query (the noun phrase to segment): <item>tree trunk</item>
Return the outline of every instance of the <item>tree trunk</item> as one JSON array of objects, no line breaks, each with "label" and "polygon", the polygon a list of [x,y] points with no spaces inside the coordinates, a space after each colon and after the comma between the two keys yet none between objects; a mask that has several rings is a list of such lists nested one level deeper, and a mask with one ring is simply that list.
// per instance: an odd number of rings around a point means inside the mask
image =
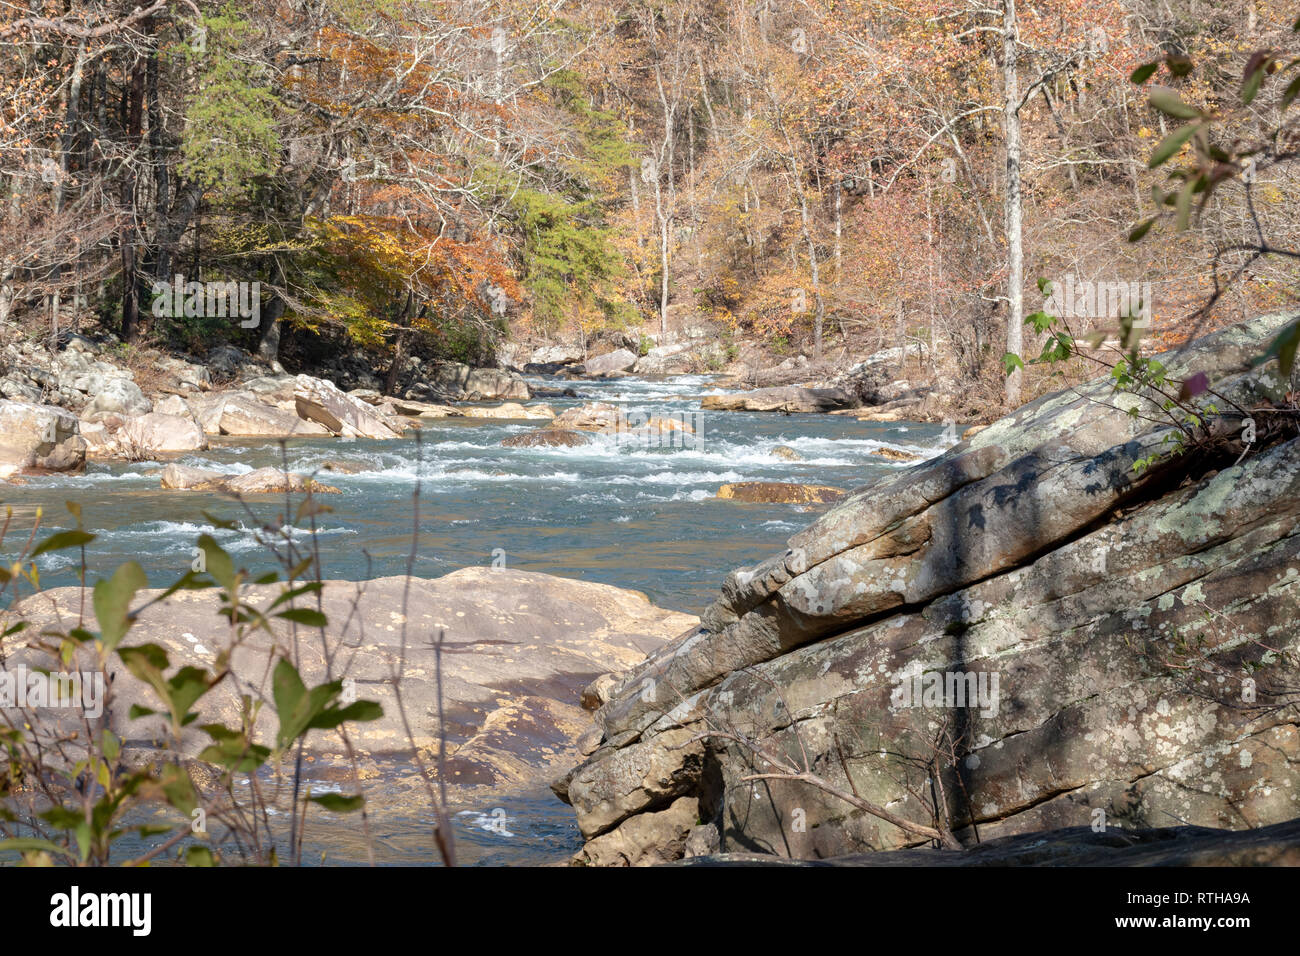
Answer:
[{"label": "tree trunk", "polygon": [[[135,198],[138,169],[132,164],[122,172],[119,240],[122,262],[122,339],[129,343],[137,337],[140,317],[140,304],[137,253],[138,230],[136,220]],[[123,93],[123,102],[128,153],[133,155],[140,142],[144,85],[143,60],[138,57],[132,69],[130,81]]]},{"label": "tree trunk", "polygon": [[[1008,256],[1007,298],[1008,302],[1006,352],[1019,357],[1023,347],[1023,264],[1021,170],[1021,139],[1016,41],[1017,27],[1015,0],[1003,0],[1003,69],[1005,93],[1004,117],[1006,145],[1005,221]],[[1005,386],[1005,402],[1008,409],[1017,408],[1021,401],[1022,371],[1017,368],[1007,376]]]}]

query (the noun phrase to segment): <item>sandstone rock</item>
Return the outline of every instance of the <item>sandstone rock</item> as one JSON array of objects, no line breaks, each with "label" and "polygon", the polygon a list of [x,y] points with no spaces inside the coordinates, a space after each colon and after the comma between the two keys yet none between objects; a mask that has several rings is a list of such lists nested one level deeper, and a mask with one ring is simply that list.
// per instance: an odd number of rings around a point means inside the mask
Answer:
[{"label": "sandstone rock", "polygon": [[758,503],[825,503],[839,501],[848,494],[844,490],[828,486],[756,481],[724,484],[716,494],[716,498]]},{"label": "sandstone rock", "polygon": [[517,373],[499,369],[485,368],[477,368],[471,370],[464,382],[463,389],[474,400],[529,399],[531,395],[528,385]]},{"label": "sandstone rock", "polygon": [[740,393],[713,395],[706,395],[701,398],[701,407],[710,410],[752,411],[799,413],[824,412],[847,408],[855,403],[849,394],[839,389],[820,389],[785,386]]},{"label": "sandstone rock", "polygon": [[661,375],[686,374],[707,362],[708,358],[697,352],[693,343],[683,342],[651,348],[645,355],[638,358],[631,371],[638,375]]},{"label": "sandstone rock", "polygon": [[573,429],[587,431],[605,431],[618,428],[626,420],[621,409],[613,404],[596,402],[570,408],[552,420],[551,427],[555,429]]},{"label": "sandstone rock", "polygon": [[[220,434],[240,437],[289,437],[331,434],[330,430],[319,423],[302,419],[298,415],[260,402],[250,396],[240,393],[225,395],[221,400],[218,424]],[[208,432],[208,425],[204,420],[204,413],[200,412],[200,420],[203,424],[204,430]]]},{"label": "sandstone rock", "polygon": [[388,397],[378,399],[375,403],[376,407],[387,414],[433,419],[452,417],[461,417],[464,413],[459,409],[450,406],[418,401],[410,399],[401,399]]},{"label": "sandstone rock", "polygon": [[698,799],[691,797],[680,797],[664,810],[639,814],[614,831],[588,841],[573,860],[574,865],[593,866],[649,866],[673,861],[683,857],[688,839],[698,820]]},{"label": "sandstone rock", "polygon": [[296,391],[298,387],[298,376],[281,374],[266,376],[258,376],[246,379],[240,384],[239,391],[250,395],[260,402],[282,410],[297,413]]},{"label": "sandstone rock", "polygon": [[135,383],[125,378],[113,378],[106,381],[96,392],[90,403],[84,411],[87,415],[97,412],[108,412],[130,416],[141,415],[150,412],[153,406]]},{"label": "sandstone rock", "polygon": [[[1300,816],[1300,731],[1275,707],[1281,689],[1300,685],[1300,574],[1300,440],[1285,435],[1239,459],[1239,420],[1215,422],[1228,443],[1219,462],[1192,455],[1162,459],[1156,468],[1135,469],[1133,464],[1167,448],[1168,429],[1128,410],[1143,399],[1099,381],[1034,401],[946,452],[853,494],[789,540],[786,551],[731,574],[697,630],[662,648],[625,676],[596,715],[605,743],[554,787],[573,803],[585,836],[604,834],[682,795],[699,797],[701,818],[719,826],[722,845],[810,859],[913,845],[924,840],[798,781],[748,782],[756,758],[738,741],[708,735],[731,727],[781,754],[802,754],[833,784],[915,822],[933,819],[917,769],[944,725],[958,734],[957,761],[943,770],[948,816],[961,840],[976,823],[982,840],[1087,824],[1099,809],[1115,826],[1142,827],[1174,818],[1200,827],[1268,825]],[[1272,364],[1251,368],[1289,316],[1267,316],[1211,335],[1161,359],[1173,381],[1201,372],[1225,405],[1256,408],[1280,401],[1289,387]],[[985,696],[976,707],[918,706],[903,695],[926,675],[985,676]],[[1239,683],[1256,666],[1252,680],[1270,687],[1269,700],[1243,707]],[[709,738],[704,757],[680,745],[702,734]],[[796,808],[806,827],[788,825]]]},{"label": "sandstone rock", "polygon": [[110,430],[103,424],[97,422],[81,421],[79,425],[79,432],[86,444],[86,460],[106,460],[124,457],[124,448],[117,438],[117,429]]},{"label": "sandstone rock", "polygon": [[464,417],[472,418],[518,420],[549,419],[554,417],[554,411],[547,405],[534,405],[526,406],[515,403],[508,402],[498,406],[468,406],[461,409]]},{"label": "sandstone rock", "polygon": [[340,494],[340,489],[294,474],[285,472],[277,468],[265,467],[240,475],[227,478],[223,483],[222,490],[239,495],[292,492],[301,493],[309,490],[315,494]]},{"label": "sandstone rock", "polygon": [[775,457],[791,461],[799,461],[803,460],[803,456],[799,454],[796,450],[786,445],[778,445],[773,448],[771,452]]},{"label": "sandstone rock", "polygon": [[154,402],[153,411],[159,413],[173,416],[193,418],[193,413],[188,403],[181,396],[173,394]]},{"label": "sandstone rock", "polygon": [[208,443],[203,431],[190,416],[181,416],[157,412],[151,412],[127,421],[118,434],[118,440],[133,458],[145,458],[159,454],[176,453],[207,449]]},{"label": "sandstone rock", "polygon": [[882,447],[874,449],[869,452],[873,455],[894,461],[907,462],[918,461],[923,457],[917,454],[889,447]]},{"label": "sandstone rock", "polygon": [[637,362],[637,354],[625,348],[620,348],[612,352],[587,359],[581,366],[582,374],[589,376],[598,376],[628,370]]},{"label": "sandstone rock", "polygon": [[79,432],[79,423],[74,415],[58,407],[0,400],[0,477],[8,477],[23,470],[56,471],[77,471],[84,467],[87,447]]},{"label": "sandstone rock", "polygon": [[[534,573],[483,567],[463,569],[438,579],[411,579],[402,695],[419,747],[429,766],[435,765],[440,729],[447,739],[446,781],[453,787],[536,785],[576,758],[575,739],[592,728],[589,716],[576,706],[577,693],[594,675],[631,666],[648,652],[697,623],[694,617],[654,607],[642,594],[605,585]],[[354,581],[326,581],[321,597],[330,645],[337,650],[344,638],[356,648],[335,655],[332,676],[355,681],[357,697],[379,701],[385,715],[380,720],[347,725],[368,782],[383,773],[382,786],[367,786],[368,807],[372,813],[409,792],[422,804],[425,784],[415,765],[392,690],[391,675],[402,645],[401,616],[407,581],[397,576],[365,581],[359,597]],[[216,655],[230,645],[229,623],[221,618],[219,596],[213,591],[180,591],[159,604],[148,603],[159,591],[142,591],[137,597],[143,609],[124,644],[156,643],[166,651],[173,666],[216,667]],[[250,693],[263,705],[254,728],[259,740],[273,740],[277,724],[266,674],[269,659],[290,645],[286,624],[274,621],[275,635],[255,628],[229,659],[234,677],[217,687],[197,705],[202,717],[187,726],[179,744],[184,755],[194,757],[212,741],[199,727],[212,721],[237,726],[240,694]],[[155,692],[122,668],[118,671],[106,724],[147,758],[152,740],[165,740],[160,716],[129,717],[132,703],[157,708]],[[46,590],[22,606],[34,624],[32,636],[58,619],[75,621],[82,594],[74,587]],[[351,781],[351,771],[335,732],[313,731],[306,740],[311,770],[332,766]],[[324,649],[314,634],[298,648],[301,678],[311,687],[327,680]],[[25,635],[8,640],[1,668],[50,663],[44,652],[28,647]],[[279,592],[276,586],[254,586],[244,598],[263,610]],[[438,727],[438,671],[432,639],[445,634],[441,658],[443,727]],[[258,574],[271,563],[247,564]],[[57,708],[41,712],[56,722]],[[75,731],[80,716],[73,716],[67,726]]]},{"label": "sandstone rock", "polygon": [[576,447],[591,443],[592,439],[586,434],[578,431],[549,428],[542,428],[504,439],[500,444],[504,447]]},{"label": "sandstone rock", "polygon": [[567,365],[582,362],[584,358],[584,352],[581,346],[573,345],[555,345],[536,348],[529,356],[526,361],[530,364],[547,365]]},{"label": "sandstone rock", "polygon": [[176,463],[169,463],[163,470],[160,480],[160,487],[165,490],[222,490],[228,476],[216,471],[181,465]]},{"label": "sandstone rock", "polygon": [[304,419],[320,424],[337,436],[353,438],[393,439],[399,436],[398,431],[391,427],[373,407],[344,393],[330,382],[300,374],[295,381],[294,398],[298,415]]}]

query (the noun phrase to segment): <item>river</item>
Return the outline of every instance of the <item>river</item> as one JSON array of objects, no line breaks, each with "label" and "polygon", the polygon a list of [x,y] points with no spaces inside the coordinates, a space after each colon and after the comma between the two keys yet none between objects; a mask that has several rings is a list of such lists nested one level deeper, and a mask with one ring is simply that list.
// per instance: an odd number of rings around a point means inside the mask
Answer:
[{"label": "river", "polygon": [[[499,443],[538,424],[454,418],[424,422],[419,437],[384,442],[336,439],[294,439],[285,445],[289,470],[309,474],[331,460],[361,468],[356,474],[321,472],[321,479],[343,493],[322,498],[334,511],[317,519],[324,577],[355,580],[403,573],[411,545],[413,488],[421,484],[421,522],[414,574],[432,578],[469,565],[503,563],[510,568],[585,579],[642,591],[659,605],[698,614],[712,601],[728,571],[769,556],[826,507],[751,504],[713,498],[720,484],[739,481],[789,481],[852,488],[871,482],[901,466],[871,453],[882,446],[929,456],[942,450],[941,425],[861,422],[846,416],[700,411],[699,396],[718,391],[706,376],[684,376],[661,381],[560,382],[533,378],[531,386],[575,387],[578,398],[542,399],[558,411],[588,401],[616,402],[631,413],[686,417],[698,431],[692,447],[649,445],[603,437],[578,448],[506,448]],[[158,463],[91,463],[83,475],[34,477],[24,486],[5,489],[5,503],[14,508],[14,528],[25,529],[40,506],[45,530],[71,526],[64,500],[80,502],[86,528],[99,536],[86,549],[92,579],[128,559],[139,560],[156,587],[189,569],[197,535],[207,532],[255,572],[273,568],[253,531],[284,506],[277,495],[252,503],[255,521],[237,503],[213,494],[159,490]],[[464,862],[490,864],[561,860],[581,845],[570,811],[545,791],[456,808],[458,837]],[[281,448],[275,440],[230,440],[178,459],[184,464],[236,473],[281,463]],[[377,859],[385,863],[429,862],[429,820],[390,821],[376,841]],[[309,835],[309,861],[325,850],[327,862],[363,862],[365,853],[353,832]],[[43,587],[75,583],[76,552],[60,552],[37,559]],[[789,462],[772,454],[775,445],[789,445],[803,460]],[[215,528],[203,513],[238,522],[235,530]]]}]

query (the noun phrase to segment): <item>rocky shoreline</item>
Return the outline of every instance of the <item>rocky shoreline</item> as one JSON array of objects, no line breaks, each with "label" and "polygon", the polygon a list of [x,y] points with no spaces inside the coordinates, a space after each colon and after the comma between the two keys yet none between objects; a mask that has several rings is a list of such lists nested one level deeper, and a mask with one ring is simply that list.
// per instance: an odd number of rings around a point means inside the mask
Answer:
[{"label": "rocky shoreline", "polygon": [[[668,375],[699,367],[713,346],[698,338],[652,348],[640,356],[624,346],[590,358],[577,348],[549,345],[525,355],[510,346],[503,348],[499,368],[476,368],[456,363],[424,363],[410,357],[393,395],[382,394],[377,374],[340,359],[325,370],[335,379],[287,373],[278,362],[263,360],[228,345],[213,349],[202,362],[149,349],[133,351],[129,368],[117,343],[71,333],[57,351],[32,341],[12,342],[0,349],[0,480],[21,479],[22,475],[81,470],[86,461],[163,461],[188,452],[201,451],[220,438],[272,438],[334,437],[391,440],[426,420],[456,417],[550,422],[540,435],[522,438],[519,444],[582,444],[584,432],[663,434],[666,430],[689,431],[690,426],[665,417],[633,422],[616,406],[597,402],[557,415],[549,405],[532,399],[574,395],[571,389],[531,388],[511,362],[518,362],[523,371],[544,371],[570,380],[612,379],[631,374]],[[761,378],[768,381],[805,381],[701,398],[703,410],[796,413],[836,412],[890,420],[906,415],[932,421],[947,406],[927,390],[912,390],[907,382],[888,383],[885,369],[899,357],[887,349],[835,378],[838,385],[819,387],[815,377],[830,370],[791,359]],[[733,376],[719,384],[742,389],[745,383]],[[262,490],[280,490],[273,482]]]}]

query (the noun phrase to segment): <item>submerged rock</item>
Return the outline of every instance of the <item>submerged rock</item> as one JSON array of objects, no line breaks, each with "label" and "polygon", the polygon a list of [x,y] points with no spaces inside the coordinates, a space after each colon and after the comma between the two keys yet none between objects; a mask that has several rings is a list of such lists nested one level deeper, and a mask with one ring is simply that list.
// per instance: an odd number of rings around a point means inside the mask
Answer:
[{"label": "submerged rock", "polygon": [[164,468],[160,478],[160,487],[165,490],[213,491],[239,495],[273,493],[304,493],[309,490],[314,494],[340,494],[339,489],[319,482],[312,478],[285,472],[276,468],[267,467],[236,475],[171,463]]},{"label": "submerged rock", "polygon": [[799,504],[836,502],[844,498],[847,492],[842,489],[828,486],[775,482],[756,481],[724,484],[716,494],[716,498],[758,503],[790,503]]},{"label": "submerged rock", "polygon": [[500,443],[504,447],[577,447],[588,444],[592,441],[590,436],[582,432],[548,427],[509,437]]}]

